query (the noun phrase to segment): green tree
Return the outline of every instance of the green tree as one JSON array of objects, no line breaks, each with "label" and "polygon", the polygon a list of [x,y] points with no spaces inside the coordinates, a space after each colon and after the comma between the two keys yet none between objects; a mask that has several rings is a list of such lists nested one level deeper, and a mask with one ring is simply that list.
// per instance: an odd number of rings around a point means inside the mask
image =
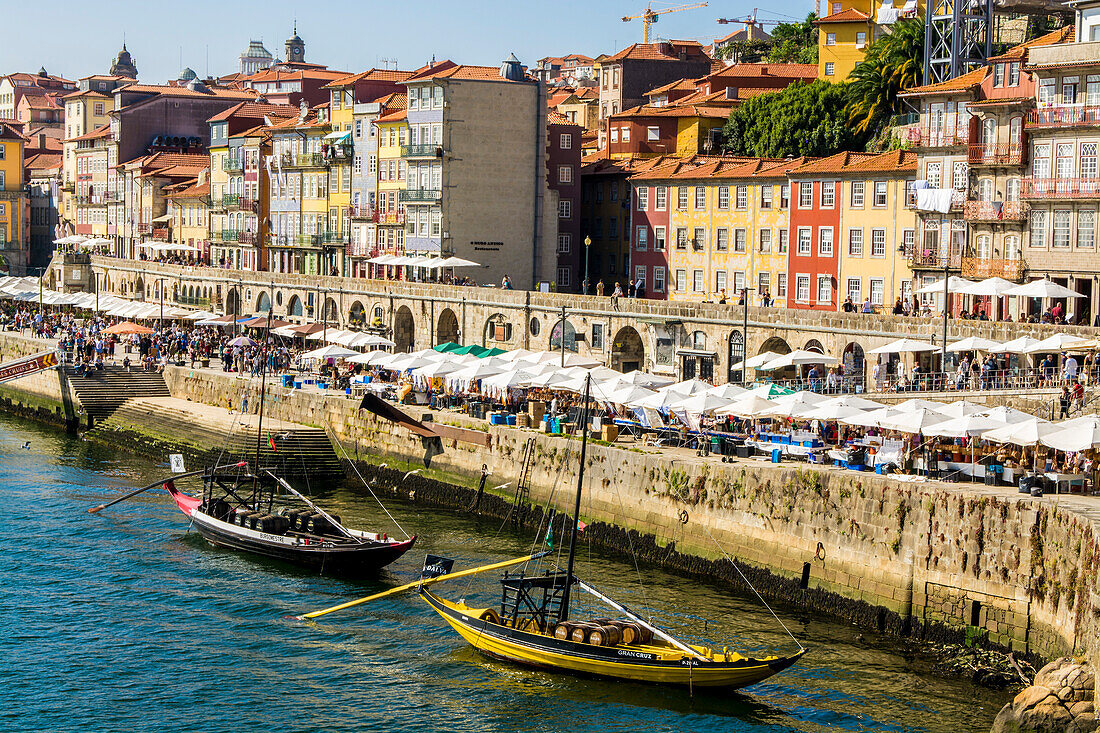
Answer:
[{"label": "green tree", "polygon": [[770,63],[795,63],[814,64],[818,63],[818,29],[814,22],[817,18],[816,13],[810,13],[804,22],[778,24],[771,33],[772,46],[765,59]]},{"label": "green tree", "polygon": [[724,148],[735,155],[781,158],[791,156],[826,156],[845,150],[861,149],[865,142],[862,135],[855,134],[847,123],[846,108],[846,85],[815,80],[811,83],[795,83],[782,90],[750,98],[733,110],[724,128]]},{"label": "green tree", "polygon": [[923,74],[924,23],[916,19],[907,19],[894,24],[893,32],[878,39],[870,45],[863,61],[856,65],[849,77],[847,119],[859,134],[869,137],[878,133],[888,123],[890,116],[902,112],[902,103],[897,94],[921,83]]}]

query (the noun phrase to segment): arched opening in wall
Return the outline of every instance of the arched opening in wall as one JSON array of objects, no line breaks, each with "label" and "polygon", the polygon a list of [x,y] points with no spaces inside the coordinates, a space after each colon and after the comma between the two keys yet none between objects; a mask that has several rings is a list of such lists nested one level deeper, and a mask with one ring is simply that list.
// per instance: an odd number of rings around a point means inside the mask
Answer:
[{"label": "arched opening in wall", "polygon": [[483,335],[482,346],[491,347],[509,349],[513,336],[512,324],[509,318],[503,314],[497,313],[489,317],[486,322]]},{"label": "arched opening in wall", "polygon": [[436,345],[452,342],[458,343],[459,339],[459,325],[457,317],[453,310],[449,308],[445,308],[440,314],[437,321],[436,336]]},{"label": "arched opening in wall", "polygon": [[[771,380],[779,382],[797,379],[800,371],[794,366],[781,369],[766,371],[754,371],[754,380],[766,377]],[[757,355],[768,353],[782,355],[790,353],[792,349],[786,341],[779,337],[770,337],[759,348]]]},{"label": "arched opening in wall", "polygon": [[304,311],[301,299],[298,296],[294,295],[289,300],[287,312],[288,316],[298,317],[302,317]]},{"label": "arched opening in wall", "polygon": [[745,346],[744,335],[741,330],[733,330],[728,339],[728,352],[727,357],[728,361],[727,382],[734,384],[740,384],[746,382],[746,369],[743,364],[745,357]]},{"label": "arched opening in wall", "polygon": [[681,366],[681,378],[685,380],[697,378],[703,381],[713,382],[714,376],[714,367],[717,356],[716,352],[710,350],[706,333],[700,329],[682,336],[680,348],[677,353],[680,358]]},{"label": "arched opening in wall", "polygon": [[408,306],[401,306],[396,312],[394,317],[393,332],[393,337],[392,339],[395,343],[394,353],[410,352],[415,342],[415,323],[413,315]]},{"label": "arched opening in wall", "polygon": [[239,315],[240,312],[238,294],[236,288],[228,288],[227,291],[225,301],[225,307],[226,315]]},{"label": "arched opening in wall", "polygon": [[268,293],[262,290],[256,302],[256,313],[266,315],[272,307],[272,304]]},{"label": "arched opening in wall", "polygon": [[321,320],[330,324],[339,324],[339,311],[335,300],[331,298],[326,298],[324,306],[321,316]]},{"label": "arched opening in wall", "polygon": [[145,300],[144,282],[142,278],[138,277],[134,284],[134,295],[136,300],[141,301]]},{"label": "arched opening in wall", "polygon": [[560,350],[563,346],[563,331],[564,333],[564,348],[567,350],[577,352],[576,339],[576,328],[567,320],[558,319],[556,320],[550,336],[550,350]]},{"label": "arched opening in wall", "polygon": [[770,337],[763,343],[757,352],[759,354],[770,352],[781,355],[790,353],[792,350],[785,340],[779,337]]},{"label": "arched opening in wall", "polygon": [[385,309],[383,305],[376,303],[371,310],[371,325],[375,327],[381,327],[384,325]]},{"label": "arched opening in wall", "polygon": [[177,282],[172,283],[171,300],[179,302],[180,297],[181,285]]},{"label": "arched opening in wall", "polygon": [[804,350],[809,351],[815,351],[824,354],[825,352],[823,345],[818,340],[814,339],[809,339],[806,343]]},{"label": "arched opening in wall", "polygon": [[365,309],[362,303],[358,301],[354,301],[348,313],[348,325],[353,327],[360,328],[366,325],[366,314]]},{"label": "arched opening in wall", "polygon": [[643,370],[645,363],[644,345],[640,335],[636,329],[630,326],[625,326],[616,333],[612,343],[610,368],[624,373],[636,370]]},{"label": "arched opening in wall", "polygon": [[854,341],[846,345],[843,353],[841,363],[843,370],[842,388],[844,392],[862,391],[865,384],[865,377],[866,369],[864,348]]}]

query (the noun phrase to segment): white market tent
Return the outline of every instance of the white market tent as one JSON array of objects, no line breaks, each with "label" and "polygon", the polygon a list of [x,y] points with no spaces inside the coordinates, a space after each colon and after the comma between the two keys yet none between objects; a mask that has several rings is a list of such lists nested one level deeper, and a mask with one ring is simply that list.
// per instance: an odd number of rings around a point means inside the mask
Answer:
[{"label": "white market tent", "polygon": [[868,351],[868,353],[877,354],[908,353],[939,351],[939,347],[930,343],[907,338],[902,338],[883,346]]}]

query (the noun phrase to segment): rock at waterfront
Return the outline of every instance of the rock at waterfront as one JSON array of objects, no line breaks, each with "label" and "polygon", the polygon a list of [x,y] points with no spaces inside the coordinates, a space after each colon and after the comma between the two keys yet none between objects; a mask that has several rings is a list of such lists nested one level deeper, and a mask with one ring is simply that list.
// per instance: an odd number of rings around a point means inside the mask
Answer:
[{"label": "rock at waterfront", "polygon": [[990,733],[1095,733],[1098,729],[1094,700],[1095,676],[1090,666],[1067,657],[1053,661],[1039,670],[1032,685],[1021,692],[999,712]]}]

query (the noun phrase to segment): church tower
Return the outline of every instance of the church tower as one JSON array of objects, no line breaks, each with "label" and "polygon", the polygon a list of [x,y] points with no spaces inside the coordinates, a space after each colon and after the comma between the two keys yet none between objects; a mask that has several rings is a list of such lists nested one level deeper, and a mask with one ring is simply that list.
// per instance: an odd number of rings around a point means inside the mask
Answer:
[{"label": "church tower", "polygon": [[127,77],[134,79],[138,77],[138,70],[124,42],[122,49],[117,56],[114,63],[109,70],[111,75]]},{"label": "church tower", "polygon": [[298,36],[295,23],[293,34],[285,43],[285,50],[286,52],[285,61],[289,63],[299,63],[305,61],[305,44],[302,38]]}]

